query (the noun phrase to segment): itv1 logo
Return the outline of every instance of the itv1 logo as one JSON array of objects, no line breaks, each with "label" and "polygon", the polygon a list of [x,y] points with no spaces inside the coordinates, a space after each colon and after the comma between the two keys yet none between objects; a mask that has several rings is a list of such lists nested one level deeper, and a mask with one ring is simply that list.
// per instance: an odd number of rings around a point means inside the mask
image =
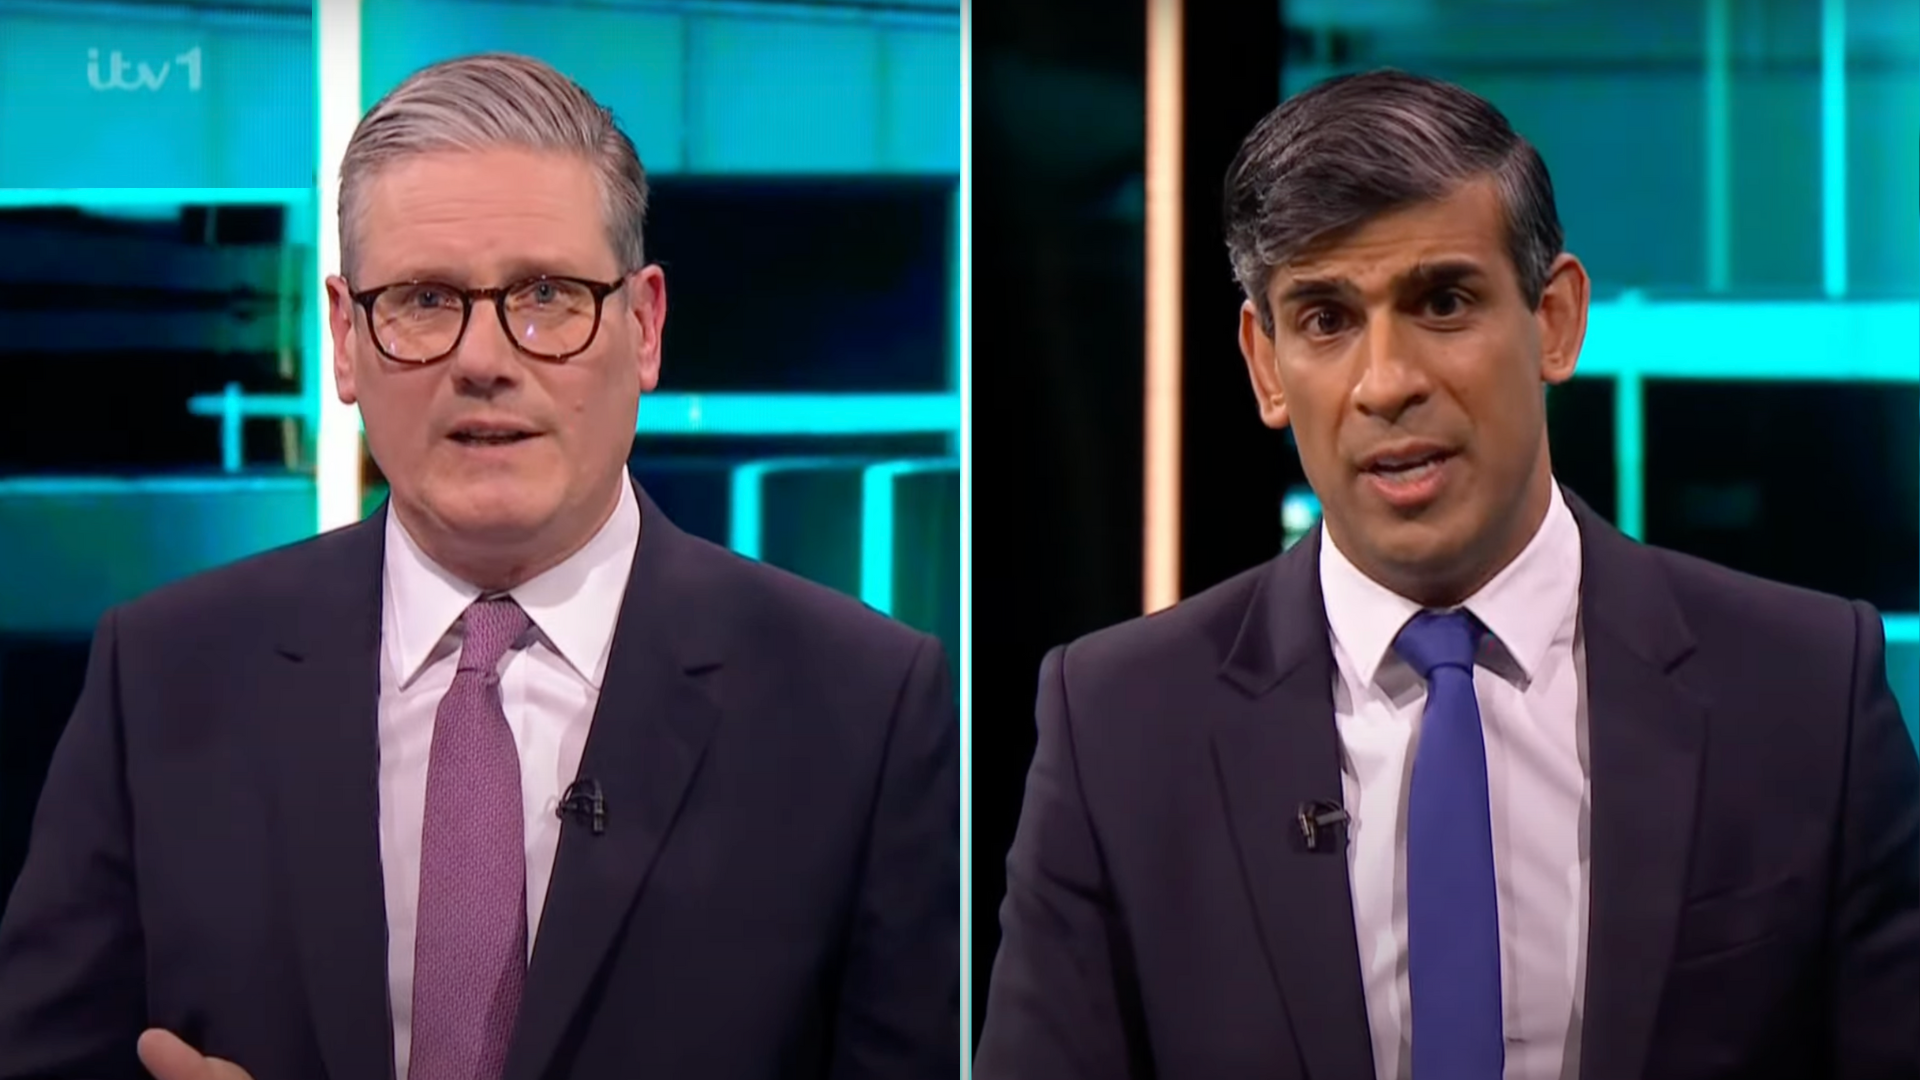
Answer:
[{"label": "itv1 logo", "polygon": [[186,71],[187,92],[197,93],[201,89],[202,77],[201,47],[196,47],[160,64],[157,70],[147,62],[130,63],[118,49],[108,53],[105,75],[103,76],[100,49],[88,49],[87,75],[88,83],[95,91],[156,92],[161,90],[177,66]]}]

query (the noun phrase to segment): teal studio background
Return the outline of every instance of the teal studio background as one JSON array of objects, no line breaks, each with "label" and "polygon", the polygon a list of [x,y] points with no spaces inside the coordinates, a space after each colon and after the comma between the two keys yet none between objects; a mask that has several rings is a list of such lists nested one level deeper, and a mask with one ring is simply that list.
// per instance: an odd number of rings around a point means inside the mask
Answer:
[{"label": "teal studio background", "polygon": [[634,139],[654,182],[647,251],[666,269],[670,297],[661,392],[643,400],[632,468],[681,527],[845,591],[943,638],[960,677],[960,325],[960,2],[816,3],[398,0],[91,3],[0,0],[0,364],[9,375],[11,416],[0,436],[0,894],[11,889],[48,756],[77,694],[93,624],[107,608],[164,583],[350,521],[385,497],[351,414],[332,405],[321,276],[336,269],[329,176],[359,113],[416,68],[463,53],[506,49],[547,59],[612,107]]}]

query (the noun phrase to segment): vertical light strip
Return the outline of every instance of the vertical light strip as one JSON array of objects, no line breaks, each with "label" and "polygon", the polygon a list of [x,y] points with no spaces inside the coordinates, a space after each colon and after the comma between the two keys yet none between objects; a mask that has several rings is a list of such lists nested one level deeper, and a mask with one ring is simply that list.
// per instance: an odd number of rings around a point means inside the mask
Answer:
[{"label": "vertical light strip", "polygon": [[885,614],[893,614],[896,570],[895,552],[898,547],[896,504],[896,484],[901,477],[917,473],[957,471],[957,462],[952,459],[905,459],[868,465],[862,471],[861,587],[861,599],[869,606]]},{"label": "vertical light strip", "polygon": [[966,434],[965,419],[968,367],[969,274],[966,191],[963,178],[955,185],[950,210],[950,223],[953,230],[949,242],[950,295],[949,390],[961,400],[961,418],[948,439],[948,453],[960,457]]},{"label": "vertical light strip", "polygon": [[911,464],[906,462],[890,462],[868,467],[862,473],[861,494],[860,596],[867,605],[884,614],[892,614],[895,570],[895,481]]},{"label": "vertical light strip", "polygon": [[1645,467],[1644,438],[1644,383],[1642,375],[1636,372],[1621,372],[1614,377],[1614,428],[1616,471],[1616,527],[1633,539],[1644,540],[1644,489]]},{"label": "vertical light strip", "polygon": [[1847,195],[1847,173],[1846,0],[1823,0],[1821,34],[1821,95],[1823,276],[1826,296],[1836,299],[1845,296],[1848,290]]},{"label": "vertical light strip", "polygon": [[971,766],[971,495],[970,231],[971,139],[970,48],[971,2],[960,4],[960,172],[955,219],[956,287],[954,332],[957,357],[960,422],[958,435],[959,481],[958,686],[960,738],[959,792],[960,928],[959,951],[961,1018],[958,1032],[961,1080],[972,1074],[972,995],[971,812],[972,771]]},{"label": "vertical light strip", "polygon": [[1730,57],[1730,0],[1706,0],[1704,95],[1706,146],[1705,208],[1707,285],[1710,293],[1725,293],[1730,287],[1731,206]]},{"label": "vertical light strip", "polygon": [[323,377],[308,383],[319,387],[318,399],[312,403],[316,423],[315,452],[317,525],[323,532],[361,519],[361,437],[357,408],[341,404],[335,395],[324,280],[341,266],[338,233],[338,166],[360,116],[361,0],[319,0],[316,36],[319,122],[317,273],[314,282],[323,290],[313,298],[315,328],[308,362],[322,365]]},{"label": "vertical light strip", "polygon": [[756,461],[738,465],[732,469],[729,478],[729,547],[738,554],[756,560],[760,559],[763,548],[764,482],[767,474],[776,464],[770,461]]},{"label": "vertical light strip", "polygon": [[1171,606],[1179,599],[1180,527],[1182,297],[1183,33],[1181,0],[1148,0],[1146,106],[1145,366],[1144,607],[1150,613]]}]

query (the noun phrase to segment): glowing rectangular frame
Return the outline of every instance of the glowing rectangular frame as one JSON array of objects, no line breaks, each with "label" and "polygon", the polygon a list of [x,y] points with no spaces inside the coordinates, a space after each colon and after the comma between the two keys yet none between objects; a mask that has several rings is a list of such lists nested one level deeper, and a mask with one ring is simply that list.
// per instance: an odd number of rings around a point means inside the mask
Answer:
[{"label": "glowing rectangular frame", "polygon": [[306,188],[106,188],[0,189],[0,209],[27,209],[51,207],[89,209],[144,209],[187,206],[261,206],[274,205],[293,206],[306,203],[315,196]]},{"label": "glowing rectangular frame", "polygon": [[1816,381],[1914,383],[1920,376],[1920,301],[1845,302],[1826,301],[1780,302],[1724,301],[1657,303],[1628,298],[1594,305],[1576,377],[1613,379],[1615,456],[1617,482],[1615,522],[1628,536],[1644,539],[1645,387],[1648,379],[1703,380],[1722,382],[1771,381]]},{"label": "glowing rectangular frame", "polygon": [[703,435],[826,436],[898,434],[953,434],[960,426],[960,400],[958,394],[768,393],[667,394],[649,394],[641,398],[637,429],[639,434],[691,436]]},{"label": "glowing rectangular frame", "polygon": [[[781,436],[956,435],[960,430],[961,402],[958,394],[722,394],[651,394],[642,398],[635,434],[659,436]],[[189,411],[195,415],[247,419],[309,416],[314,403],[301,395],[224,392],[196,396],[188,401]],[[357,443],[359,424],[358,411],[346,410]]]}]

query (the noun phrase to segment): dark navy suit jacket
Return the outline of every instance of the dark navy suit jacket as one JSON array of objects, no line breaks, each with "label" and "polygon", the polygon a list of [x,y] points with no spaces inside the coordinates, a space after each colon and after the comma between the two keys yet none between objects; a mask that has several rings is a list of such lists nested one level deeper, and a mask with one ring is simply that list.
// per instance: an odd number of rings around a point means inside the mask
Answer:
[{"label": "dark navy suit jacket", "polygon": [[[1886,680],[1882,623],[1869,607],[1767,582],[1628,540],[1572,498],[1583,541],[1582,613],[1588,671],[1591,879],[1585,1008],[1575,1049],[1582,1080],[1913,1080],[1920,1077],[1920,767]],[[1048,655],[1041,674],[1038,747],[1009,864],[1003,927],[974,1074],[977,1080],[1372,1080],[1374,1070],[1345,859],[1336,845],[1309,851],[1296,820],[1301,803],[1343,797],[1332,696],[1334,668],[1319,583],[1317,534],[1274,561],[1157,615],[1100,632]]]},{"label": "dark navy suit jacket", "polygon": [[[958,734],[955,696],[940,645],[846,598],[680,532],[642,493],[642,534],[580,771],[604,790],[605,832],[565,824],[507,1069],[507,1078],[685,1077],[951,1080],[958,1044]],[[166,588],[107,614],[99,628],[83,693],[51,765],[25,865],[0,928],[0,1078],[144,1078],[133,1052],[141,1029],[156,1024],[266,1080],[367,1080],[392,1074],[384,903],[378,833],[376,704],[385,514]]]}]

